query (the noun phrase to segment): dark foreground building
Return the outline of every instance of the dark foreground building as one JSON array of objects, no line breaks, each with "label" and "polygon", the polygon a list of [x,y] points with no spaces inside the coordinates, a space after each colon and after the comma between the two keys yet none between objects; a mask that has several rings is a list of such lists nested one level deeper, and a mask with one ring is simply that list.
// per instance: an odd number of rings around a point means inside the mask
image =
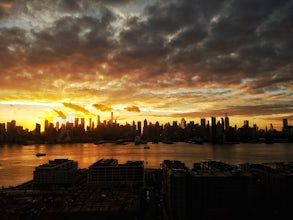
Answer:
[{"label": "dark foreground building", "polygon": [[78,169],[78,164],[76,161],[65,159],[55,159],[53,160],[49,160],[49,162],[45,164],[43,164],[35,168],[33,175],[34,186],[38,188],[46,188],[59,187],[63,186],[64,187],[68,187],[74,185],[81,177],[80,173]]},{"label": "dark foreground building", "polygon": [[88,183],[125,183],[132,184],[139,183],[143,184],[144,182],[144,161],[128,161],[124,164],[119,164],[117,159],[100,159],[100,160],[93,164],[88,168]]},{"label": "dark foreground building", "polygon": [[182,162],[165,160],[162,164],[163,180],[163,191],[169,215],[171,219],[216,219],[216,218],[225,219],[272,218],[277,219],[290,215],[290,206],[293,196],[292,190],[293,164],[289,163],[255,164],[244,164],[237,166],[224,163],[220,161],[215,161],[211,160],[194,163],[194,167],[189,171]]},{"label": "dark foreground building", "polygon": [[293,162],[265,163],[261,164],[255,163],[247,163],[232,165],[220,161],[208,160],[196,162],[191,169],[187,168],[183,162],[174,160],[164,160],[161,165],[161,169],[145,169],[143,161],[128,161],[124,164],[119,164],[117,159],[101,159],[86,169],[77,169],[77,163],[67,159],[56,159],[35,168],[34,180],[20,186],[0,190],[0,219],[63,219],[127,219],[140,220],[152,219],[163,220],[198,219],[202,220],[213,219],[284,219],[291,214],[291,207],[293,195]]}]

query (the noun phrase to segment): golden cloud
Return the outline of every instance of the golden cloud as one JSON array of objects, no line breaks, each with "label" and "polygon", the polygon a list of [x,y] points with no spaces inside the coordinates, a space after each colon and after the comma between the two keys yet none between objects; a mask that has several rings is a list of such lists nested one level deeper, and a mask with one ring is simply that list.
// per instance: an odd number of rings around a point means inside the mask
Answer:
[{"label": "golden cloud", "polygon": [[129,106],[124,108],[126,111],[133,112],[140,112],[140,111],[139,107],[132,105],[133,106]]},{"label": "golden cloud", "polygon": [[92,106],[96,108],[98,110],[103,111],[101,112],[112,111],[113,110],[111,106],[107,106],[103,104],[93,104]]},{"label": "golden cloud", "polygon": [[58,115],[60,117],[63,119],[66,119],[67,118],[65,114],[61,111],[59,111],[55,109],[53,109]]}]

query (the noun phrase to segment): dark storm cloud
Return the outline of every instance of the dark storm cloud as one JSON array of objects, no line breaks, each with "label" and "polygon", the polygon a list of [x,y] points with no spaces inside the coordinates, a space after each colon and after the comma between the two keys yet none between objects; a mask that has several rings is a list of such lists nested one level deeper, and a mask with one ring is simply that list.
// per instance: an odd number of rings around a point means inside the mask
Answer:
[{"label": "dark storm cloud", "polygon": [[256,39],[256,34],[255,32],[262,23],[267,20],[271,13],[276,10],[284,4],[284,1],[251,0],[243,1],[239,0],[237,1],[226,1],[226,5],[222,12],[220,11],[219,17],[215,21],[211,23],[210,28],[210,36],[206,39],[205,46],[214,52],[218,52],[223,53],[232,52],[238,49],[240,46],[253,43],[261,39]]},{"label": "dark storm cloud", "polygon": [[223,109],[208,110],[204,112],[194,112],[180,113],[172,114],[169,116],[176,117],[211,117],[209,116],[223,117],[227,112],[231,116],[254,116],[263,115],[284,114],[288,114],[292,113],[293,109],[293,105],[291,104],[287,105],[267,104],[261,104],[263,105],[258,105],[236,106],[228,106],[227,108]]},{"label": "dark storm cloud", "polygon": [[39,62],[38,57],[43,60],[43,56],[53,57],[57,58],[74,54],[82,54],[84,59],[91,59],[91,57],[100,60],[105,60],[108,54],[112,48],[114,43],[112,42],[111,37],[113,34],[111,29],[109,26],[110,22],[115,20],[115,17],[109,10],[105,9],[100,19],[87,16],[80,17],[78,18],[66,16],[56,21],[53,27],[44,30],[40,32],[34,33],[36,40],[36,46],[32,52],[32,56],[31,58],[32,62]]},{"label": "dark storm cloud", "polygon": [[[137,79],[144,82],[149,82],[150,87],[170,87],[174,86],[193,87],[209,83],[213,83],[225,87],[232,83],[237,84],[244,83],[249,93],[262,93],[269,89],[288,88],[292,82],[293,44],[293,19],[292,14],[293,2],[289,0],[233,0],[195,0],[151,1],[140,13],[120,15],[116,11],[125,4],[137,3],[140,1],[90,0],[72,1],[68,0],[40,1],[28,0],[24,1],[0,1],[0,3],[13,4],[12,14],[7,14],[6,9],[0,8],[0,21],[9,20],[0,30],[0,53],[2,74],[15,73],[20,69],[32,73],[36,72],[41,69],[49,73],[42,76],[52,79],[62,78],[65,72],[70,80],[92,79],[87,73],[94,75],[98,71],[114,79],[120,78],[127,74],[133,76],[128,80],[135,83]],[[42,12],[45,18],[34,17],[37,12]],[[104,63],[108,64],[107,70],[98,69]],[[18,13],[25,18],[16,21]],[[28,22],[21,28],[19,22]],[[242,82],[249,77],[250,80]],[[32,23],[36,25],[31,27]]]},{"label": "dark storm cloud", "polygon": [[17,0],[0,0],[0,7],[5,7],[2,5],[9,5],[16,1]]},{"label": "dark storm cloud", "polygon": [[65,10],[66,11],[70,11],[70,12],[74,11],[78,11],[78,10],[82,9],[82,4],[81,6],[82,1],[78,1],[66,0],[60,0],[59,2],[59,6]]},{"label": "dark storm cloud", "polygon": [[109,5],[114,6],[120,6],[128,3],[136,1],[137,0],[80,0],[76,1],[68,0],[55,0],[59,8],[65,11],[72,12],[77,12],[79,11],[91,9],[94,6],[99,6],[99,4]]},{"label": "dark storm cloud", "polygon": [[[146,8],[143,19],[135,16],[128,18],[127,28],[120,33],[120,53],[115,56],[116,68],[122,71],[127,70],[137,71],[141,70],[141,77],[157,80],[160,75],[181,72],[186,74],[186,84],[190,83],[192,77],[196,74],[201,82],[232,83],[240,83],[242,78],[251,77],[257,79],[265,74],[272,76],[283,67],[292,63],[292,22],[290,10],[293,4],[288,1],[254,1],[247,1],[162,1]],[[270,29],[270,24],[275,22],[279,23],[273,28],[275,34],[280,30],[285,33],[282,39],[273,39],[264,32]],[[122,63],[129,63],[125,67]],[[281,18],[276,16],[282,14]],[[288,30],[287,34],[284,30]]]},{"label": "dark storm cloud", "polygon": [[0,40],[1,38],[0,45],[0,67],[3,69],[9,68],[23,60],[23,56],[28,45],[25,34],[25,31],[19,28],[0,28]]},{"label": "dark storm cloud", "polygon": [[[210,35],[205,39],[204,46],[209,56],[206,61],[214,63],[211,65],[203,65],[203,68],[207,68],[211,74],[231,75],[232,77],[237,72],[242,72],[244,77],[251,77],[256,78],[261,77],[265,74],[271,75],[273,71],[279,70],[279,68],[289,64],[292,60],[292,53],[287,51],[283,45],[291,41],[292,34],[290,30],[288,23],[292,23],[287,9],[292,7],[291,1],[234,1],[226,7],[225,13],[216,21],[210,25],[211,30]],[[279,14],[281,11],[286,14],[282,16],[284,23],[279,23],[279,26],[274,29],[275,34],[279,31],[283,32],[284,28],[288,30],[287,34],[282,40],[278,39],[272,40],[272,38],[261,33],[260,28],[269,20],[273,20],[277,18],[273,14]],[[222,57],[232,53],[236,55],[233,59],[234,62],[221,62]],[[292,48],[291,44],[288,48]]]},{"label": "dark storm cloud", "polygon": [[293,105],[291,104],[263,104],[259,105],[255,105],[239,106],[230,106],[225,109],[221,109],[213,111],[210,111],[211,114],[223,115],[229,111],[229,115],[238,115],[249,116],[265,115],[280,114],[284,114],[291,113],[293,110]]},{"label": "dark storm cloud", "polygon": [[[0,67],[2,67],[0,74],[9,75],[8,81],[3,83],[8,86],[10,81],[13,87],[16,80],[16,75],[23,72],[30,73],[35,80],[39,79],[45,82],[44,78],[50,81],[48,85],[53,81],[62,78],[66,75],[68,80],[74,81],[88,79],[92,76],[83,74],[88,73],[93,74],[98,71],[102,63],[108,59],[109,54],[115,48],[114,31],[110,24],[116,20],[115,14],[102,5],[99,5],[94,15],[89,15],[81,13],[76,16],[67,15],[54,17],[45,17],[48,21],[52,21],[51,25],[45,26],[41,29],[22,29],[18,27],[5,27],[0,29],[0,35],[1,39],[0,46]],[[30,14],[33,14],[33,7],[36,11],[37,5],[30,6]],[[45,73],[41,76],[37,74],[40,70]],[[52,11],[48,11],[51,13],[56,9],[52,5]],[[31,2],[26,3],[37,4],[36,1]]]},{"label": "dark storm cloud", "polygon": [[293,27],[293,16],[292,12],[293,8],[293,2],[291,1],[275,1],[276,4],[281,3],[279,10],[275,10],[275,11],[271,13],[267,20],[262,23],[258,28],[257,30],[257,34],[262,37],[264,37],[269,40],[278,41],[286,41],[288,40],[288,36],[292,36],[293,34],[292,25]]},{"label": "dark storm cloud", "polygon": [[100,2],[107,4],[118,5],[122,5],[126,3],[138,1],[136,0],[97,0]]},{"label": "dark storm cloud", "polygon": [[0,21],[2,17],[3,18],[7,16],[8,15],[5,9],[1,7],[1,4],[0,7]]}]

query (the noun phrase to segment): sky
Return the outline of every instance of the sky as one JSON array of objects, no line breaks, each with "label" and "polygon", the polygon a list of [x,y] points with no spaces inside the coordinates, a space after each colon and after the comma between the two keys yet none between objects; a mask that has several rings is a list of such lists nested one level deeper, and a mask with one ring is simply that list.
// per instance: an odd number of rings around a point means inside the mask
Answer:
[{"label": "sky", "polygon": [[54,122],[73,121],[75,117],[96,118],[99,114],[102,120],[109,120],[112,113],[119,124],[146,119],[151,122],[159,121],[161,123],[184,120],[199,123],[201,117],[209,120],[212,115],[218,120],[228,114],[231,124],[242,126],[244,120],[249,120],[250,125],[257,124],[259,128],[264,128],[272,123],[275,129],[282,129],[282,119],[287,118],[293,125],[293,0],[124,0],[0,0],[0,122],[5,123],[12,120],[32,130],[37,122],[43,125],[45,119]]}]

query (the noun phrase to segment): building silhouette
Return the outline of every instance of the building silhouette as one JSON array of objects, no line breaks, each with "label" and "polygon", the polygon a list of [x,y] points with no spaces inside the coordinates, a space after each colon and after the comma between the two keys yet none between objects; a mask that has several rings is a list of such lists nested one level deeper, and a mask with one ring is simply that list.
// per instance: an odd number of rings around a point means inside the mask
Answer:
[{"label": "building silhouette", "polygon": [[73,122],[62,123],[61,126],[57,121],[55,127],[53,123],[47,120],[44,121],[44,131],[41,133],[41,125],[37,123],[35,128],[32,132],[17,125],[15,120],[6,123],[1,123],[0,134],[0,143],[16,143],[20,144],[35,143],[48,143],[50,144],[67,142],[72,143],[86,142],[115,141],[119,140],[134,141],[135,137],[139,137],[144,143],[149,141],[157,143],[159,142],[172,143],[180,141],[194,143],[199,143],[208,142],[218,144],[225,144],[245,142],[263,142],[267,143],[282,142],[287,142],[289,143],[293,141],[293,126],[289,125],[288,120],[283,118],[283,127],[281,131],[277,131],[271,123],[270,129],[259,129],[255,123],[251,128],[248,120],[245,120],[242,127],[235,126],[231,128],[229,118],[226,113],[218,122],[213,115],[209,121],[202,117],[199,124],[192,121],[187,122],[183,117],[180,123],[173,121],[172,124],[168,123],[164,124],[148,122],[145,118],[142,125],[142,121],[133,121],[131,125],[127,123],[123,125],[111,120],[102,122],[98,114],[96,126],[91,118],[89,118],[89,125],[85,128],[85,118],[75,118]]},{"label": "building silhouette", "polygon": [[92,184],[95,183],[122,183],[133,184],[137,183],[143,185],[144,181],[144,161],[128,161],[124,164],[119,164],[117,159],[103,159],[103,158],[91,165],[88,169],[88,175],[87,182]]},{"label": "building silhouette", "polygon": [[58,186],[68,186],[66,187],[71,186],[76,183],[79,178],[78,168],[78,164],[76,161],[65,159],[53,159],[55,160],[51,160],[47,163],[39,166],[35,168],[35,170],[33,174],[33,179],[35,187],[40,188],[50,188]]},{"label": "building silhouette", "polygon": [[199,162],[195,162],[193,168],[189,169],[180,161],[176,161],[164,160],[162,164],[162,189],[170,219],[238,219],[261,218],[283,218],[291,213],[290,201],[293,195],[292,183],[293,163],[283,162],[267,164],[247,164],[231,165],[220,161],[210,160],[206,160]]}]

